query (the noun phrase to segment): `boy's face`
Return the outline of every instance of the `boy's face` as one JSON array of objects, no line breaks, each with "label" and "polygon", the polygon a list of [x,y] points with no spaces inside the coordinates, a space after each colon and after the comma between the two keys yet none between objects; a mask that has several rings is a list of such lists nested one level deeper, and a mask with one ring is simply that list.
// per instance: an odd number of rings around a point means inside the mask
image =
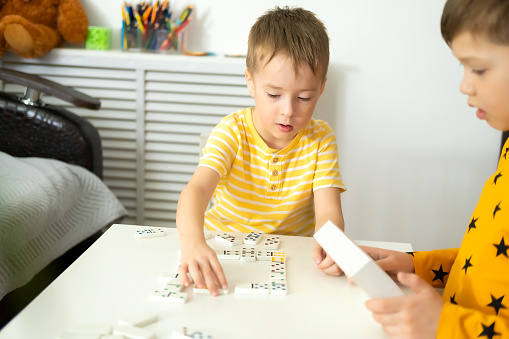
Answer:
[{"label": "boy's face", "polygon": [[486,121],[493,128],[504,131],[509,130],[509,46],[497,44],[493,44],[484,38],[477,35],[473,35],[469,32],[462,32],[455,37],[451,44],[451,48],[454,55],[461,63],[464,68],[464,74],[460,87],[460,91],[468,96],[468,105],[477,108],[477,117]]},{"label": "boy's face", "polygon": [[256,73],[252,73],[247,69],[245,73],[248,89],[251,95],[255,100],[255,109],[253,115],[253,123],[258,133],[266,143],[268,147],[280,150],[289,145],[296,135],[305,127],[312,117],[316,104],[324,89],[325,84],[320,75],[315,76],[308,65],[301,65],[297,76],[292,62],[286,55],[276,55],[270,62],[265,65],[263,59]]}]

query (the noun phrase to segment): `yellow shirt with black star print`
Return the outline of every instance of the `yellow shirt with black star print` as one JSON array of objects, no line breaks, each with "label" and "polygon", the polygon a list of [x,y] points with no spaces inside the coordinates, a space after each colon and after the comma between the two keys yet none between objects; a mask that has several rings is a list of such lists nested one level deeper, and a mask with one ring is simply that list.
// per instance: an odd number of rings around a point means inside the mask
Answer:
[{"label": "yellow shirt with black star print", "polygon": [[441,314],[437,338],[509,338],[509,144],[509,139],[504,146],[496,173],[485,183],[480,199],[467,228],[460,248],[418,252],[412,254],[416,274],[436,288],[444,288],[443,298],[445,303]]}]

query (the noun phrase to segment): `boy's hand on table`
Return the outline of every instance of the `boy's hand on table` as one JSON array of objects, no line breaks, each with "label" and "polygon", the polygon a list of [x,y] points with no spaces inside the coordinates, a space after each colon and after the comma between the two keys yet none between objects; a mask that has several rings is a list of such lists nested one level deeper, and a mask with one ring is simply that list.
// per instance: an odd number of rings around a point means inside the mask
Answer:
[{"label": "boy's hand on table", "polygon": [[323,249],[315,240],[312,250],[312,256],[313,260],[317,265],[318,269],[319,269],[330,275],[337,276],[341,275],[343,272],[335,262]]},{"label": "boy's hand on table", "polygon": [[206,286],[209,290],[212,296],[218,296],[218,286],[222,289],[228,289],[228,285],[222,268],[217,258],[216,252],[205,243],[195,244],[181,244],[181,263],[179,269],[179,275],[187,288],[191,283],[186,273],[189,272],[197,288],[202,288]]},{"label": "boy's hand on table", "polygon": [[417,275],[410,273],[398,273],[397,278],[402,284],[411,288],[415,294],[402,297],[393,298],[373,299],[367,301],[366,306],[372,313],[375,320],[382,325],[383,330],[393,338],[403,338],[407,339],[426,338],[436,338],[440,316],[444,303],[441,296],[429,285]]}]

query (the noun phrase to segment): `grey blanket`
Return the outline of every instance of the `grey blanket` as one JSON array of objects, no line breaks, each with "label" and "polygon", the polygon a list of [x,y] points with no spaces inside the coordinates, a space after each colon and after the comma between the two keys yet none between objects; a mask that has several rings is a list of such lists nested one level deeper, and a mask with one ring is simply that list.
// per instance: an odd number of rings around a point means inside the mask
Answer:
[{"label": "grey blanket", "polygon": [[72,165],[56,160],[37,158],[16,158],[0,151],[0,299],[9,292],[25,284],[49,263],[83,240],[120,218],[126,215],[126,211],[119,201],[100,179],[82,167]]}]

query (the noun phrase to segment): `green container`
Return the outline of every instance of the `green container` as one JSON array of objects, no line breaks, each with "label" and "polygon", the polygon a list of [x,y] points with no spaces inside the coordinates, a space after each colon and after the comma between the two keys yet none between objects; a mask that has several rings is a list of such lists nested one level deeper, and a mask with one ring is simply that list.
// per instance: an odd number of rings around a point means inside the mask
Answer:
[{"label": "green container", "polygon": [[97,50],[107,50],[111,49],[111,29],[103,27],[90,26],[88,29],[88,33],[86,41],[86,49]]}]

